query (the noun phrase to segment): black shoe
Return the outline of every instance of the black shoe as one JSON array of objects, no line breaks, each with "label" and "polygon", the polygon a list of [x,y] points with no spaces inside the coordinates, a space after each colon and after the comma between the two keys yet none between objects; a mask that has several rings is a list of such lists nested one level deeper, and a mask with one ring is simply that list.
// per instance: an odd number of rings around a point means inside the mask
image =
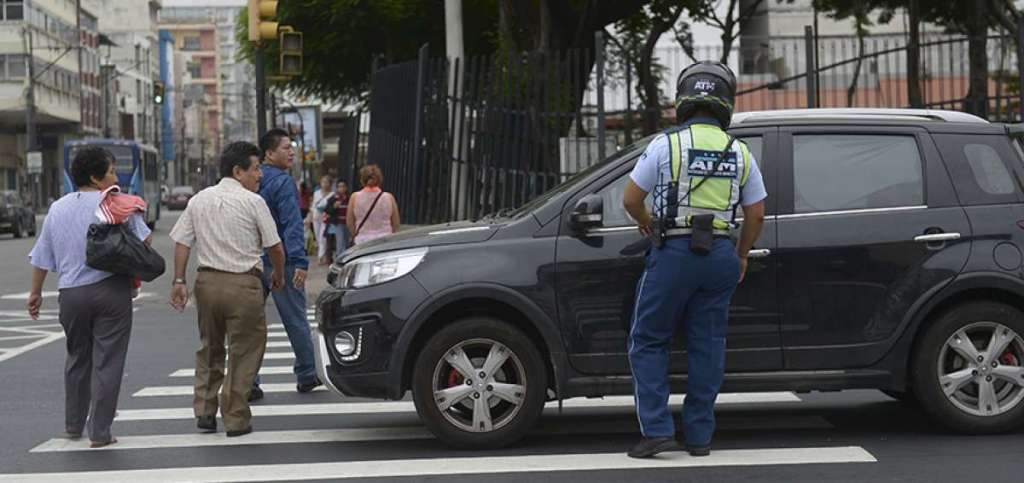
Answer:
[{"label": "black shoe", "polygon": [[686,444],[685,449],[691,456],[696,457],[700,457],[709,456],[711,453],[711,448],[710,444],[701,446]]},{"label": "black shoe", "polygon": [[679,450],[679,444],[672,438],[667,437],[649,438],[645,437],[628,451],[627,456],[634,458],[648,458],[665,451]]},{"label": "black shoe", "polygon": [[264,398],[264,392],[258,387],[253,387],[249,396],[248,402],[258,401]]},{"label": "black shoe", "polygon": [[230,430],[226,432],[226,437],[237,437],[246,435],[254,431],[251,425],[241,430]]},{"label": "black shoe", "polygon": [[217,428],[217,424],[215,415],[197,416],[197,428],[201,430],[205,433],[211,433],[216,432]]},{"label": "black shoe", "polygon": [[317,387],[323,384],[321,380],[316,376],[313,381],[308,383],[301,383],[297,384],[296,388],[299,393],[308,393],[312,391]]}]

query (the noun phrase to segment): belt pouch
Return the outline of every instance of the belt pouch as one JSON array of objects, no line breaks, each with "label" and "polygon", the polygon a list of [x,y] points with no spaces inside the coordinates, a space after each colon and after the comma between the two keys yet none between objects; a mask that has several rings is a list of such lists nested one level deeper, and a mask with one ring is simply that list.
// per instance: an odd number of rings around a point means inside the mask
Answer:
[{"label": "belt pouch", "polygon": [[713,228],[714,215],[709,214],[703,215],[695,215],[691,217],[692,234],[690,244],[690,249],[693,253],[704,256],[711,252],[714,237]]}]

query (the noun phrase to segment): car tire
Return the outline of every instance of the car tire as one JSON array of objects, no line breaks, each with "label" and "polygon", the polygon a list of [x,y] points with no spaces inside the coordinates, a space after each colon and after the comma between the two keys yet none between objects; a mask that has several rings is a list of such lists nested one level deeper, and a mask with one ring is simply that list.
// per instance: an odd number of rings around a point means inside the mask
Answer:
[{"label": "car tire", "polygon": [[[1024,424],[1024,323],[1024,315],[1016,308],[996,302],[972,302],[954,308],[938,317],[926,330],[913,355],[912,374],[913,387],[922,408],[931,418],[954,431],[969,434],[993,434],[1011,431]],[[1005,350],[999,351],[994,361],[988,350],[993,342],[992,334],[999,334],[1000,342],[1008,340]],[[971,354],[974,361],[970,363],[964,354]],[[991,386],[991,393],[984,390]]]},{"label": "car tire", "polygon": [[[414,403],[421,419],[431,432],[449,446],[465,449],[490,449],[508,446],[524,437],[541,415],[547,396],[547,370],[542,356],[535,343],[516,327],[490,317],[470,317],[458,321],[442,329],[431,337],[416,359],[412,383]],[[469,362],[478,379],[473,382],[450,361],[458,361],[458,365],[467,369],[463,362]],[[487,366],[492,356],[494,361],[504,360],[481,381],[478,376]],[[434,394],[443,391],[461,390],[446,399]],[[482,417],[474,417],[479,408]]]}]

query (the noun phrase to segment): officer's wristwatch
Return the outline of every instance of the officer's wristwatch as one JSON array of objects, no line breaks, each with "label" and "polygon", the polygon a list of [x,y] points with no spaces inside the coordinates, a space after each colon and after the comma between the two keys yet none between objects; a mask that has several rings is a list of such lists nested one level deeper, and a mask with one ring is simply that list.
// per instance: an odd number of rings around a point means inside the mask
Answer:
[{"label": "officer's wristwatch", "polygon": [[175,278],[172,284],[175,285],[181,284],[183,285],[187,284],[185,279],[181,278]]}]

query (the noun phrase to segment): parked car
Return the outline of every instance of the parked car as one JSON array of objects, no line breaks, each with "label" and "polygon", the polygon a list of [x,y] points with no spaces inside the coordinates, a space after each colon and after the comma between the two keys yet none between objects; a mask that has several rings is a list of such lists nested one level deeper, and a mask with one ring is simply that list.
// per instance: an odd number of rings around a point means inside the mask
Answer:
[{"label": "parked car", "polygon": [[19,238],[36,235],[36,219],[33,210],[25,203],[20,194],[14,191],[0,191],[0,232],[13,234],[14,238]]},{"label": "parked car", "polygon": [[195,194],[194,189],[190,186],[177,186],[170,189],[165,205],[168,209],[177,210],[183,210],[187,205],[190,198]]},{"label": "parked car", "polygon": [[[935,421],[961,433],[999,433],[1024,424],[1024,160],[1021,125],[992,124],[968,114],[930,110],[822,109],[736,113],[730,130],[756,153],[769,193],[764,231],[750,255],[749,270],[731,302],[725,391],[826,391],[873,388],[915,403]],[[345,396],[400,399],[410,390],[421,419],[442,441],[459,448],[495,448],[517,441],[535,424],[547,400],[633,394],[626,347],[637,282],[645,264],[636,227],[622,207],[622,193],[633,165],[651,139],[647,137],[507,215],[407,231],[350,249],[331,269],[332,286],[317,299],[317,370],[330,389]],[[686,392],[686,359],[682,339],[673,342],[670,380],[674,392]]]}]

